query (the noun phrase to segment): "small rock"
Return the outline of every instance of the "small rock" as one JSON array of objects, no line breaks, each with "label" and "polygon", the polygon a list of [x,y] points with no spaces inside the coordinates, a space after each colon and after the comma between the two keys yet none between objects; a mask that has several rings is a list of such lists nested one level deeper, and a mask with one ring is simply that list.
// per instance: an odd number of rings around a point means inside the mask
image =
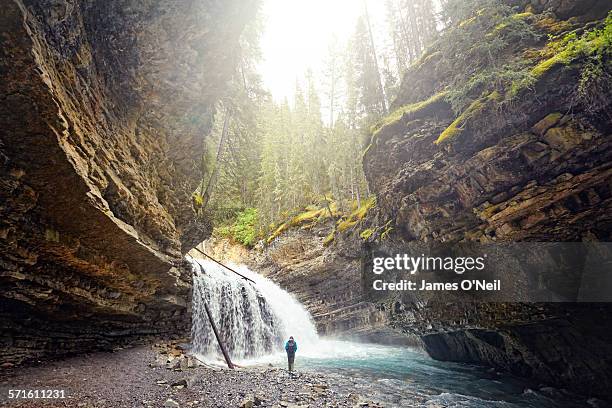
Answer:
[{"label": "small rock", "polygon": [[187,359],[187,368],[191,369],[192,368],[196,368],[198,365],[198,363],[196,359],[190,356]]},{"label": "small rock", "polygon": [[185,388],[189,385],[188,384],[186,379],[181,379],[177,381],[172,383],[171,386],[174,387],[181,389],[181,388]]},{"label": "small rock", "polygon": [[240,406],[240,408],[253,408],[254,406],[254,400],[251,396],[247,396],[241,403]]},{"label": "small rock", "polygon": [[172,399],[167,399],[164,403],[163,407],[164,406],[166,408],[179,408],[180,406],[177,402]]},{"label": "small rock", "polygon": [[180,370],[180,365],[181,363],[179,359],[169,359],[169,360],[166,366],[166,369],[173,370]]}]

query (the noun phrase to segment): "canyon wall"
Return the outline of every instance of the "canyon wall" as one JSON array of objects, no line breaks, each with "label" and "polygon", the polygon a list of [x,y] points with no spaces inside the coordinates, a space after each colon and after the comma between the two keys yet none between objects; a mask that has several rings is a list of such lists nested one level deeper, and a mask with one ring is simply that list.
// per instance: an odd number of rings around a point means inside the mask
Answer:
[{"label": "canyon wall", "polygon": [[[596,76],[588,77],[594,51],[577,52],[561,49],[539,62],[531,62],[530,58],[551,45],[541,39],[520,46],[518,40],[503,51],[507,63],[532,64],[530,86],[514,85],[505,95],[494,92],[476,99],[459,116],[452,110],[448,98],[436,96],[453,91],[450,84],[455,73],[436,45],[406,73],[398,99],[393,103],[397,113],[374,130],[371,144],[364,157],[364,167],[370,188],[377,193],[379,219],[393,224],[396,243],[383,244],[392,252],[412,242],[446,242],[474,241],[487,244],[519,241],[584,242],[610,241],[612,228],[612,109],[609,81],[611,71],[609,43],[602,51],[602,71]],[[403,295],[394,300],[390,325],[422,338],[424,348],[436,359],[488,364],[542,382],[588,394],[609,397],[612,342],[609,304],[534,304],[512,303],[454,304],[444,295],[427,298]],[[608,35],[610,22],[603,22],[610,8],[605,2],[523,2],[515,18],[527,18],[526,22],[556,38],[586,38],[585,30],[600,30],[600,38]],[[547,25],[545,22],[564,22],[564,27]],[[599,88],[598,79],[609,84]]]},{"label": "canyon wall", "polygon": [[238,39],[245,22],[253,16],[256,5],[250,1],[186,1],[182,2],[14,0],[5,2],[0,20],[1,61],[0,112],[0,361],[12,363],[114,346],[154,336],[182,336],[190,329],[191,272],[181,255],[210,234],[210,221],[195,216],[190,197],[201,177],[202,143],[210,128],[216,102],[224,93],[224,85],[232,74],[239,55]]}]

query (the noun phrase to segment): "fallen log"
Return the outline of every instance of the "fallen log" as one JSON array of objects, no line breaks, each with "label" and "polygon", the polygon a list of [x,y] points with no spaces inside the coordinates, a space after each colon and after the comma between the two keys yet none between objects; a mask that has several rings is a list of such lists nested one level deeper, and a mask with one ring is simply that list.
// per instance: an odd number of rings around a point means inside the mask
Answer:
[{"label": "fallen log", "polygon": [[209,320],[218,343],[220,347],[224,357],[229,369],[234,369],[234,366],[225,347],[219,334],[215,323],[213,319],[207,303],[203,303]]},{"label": "fallen log", "polygon": [[[197,357],[193,354],[189,355],[198,361],[202,364],[206,366],[210,365],[209,364],[203,361]],[[236,368],[243,368],[245,367],[232,362],[233,366]]]},{"label": "fallen log", "polygon": [[215,259],[209,255],[205,253],[196,247],[194,249],[198,252],[211,260],[216,263],[234,273],[238,275],[244,279],[253,283],[256,283],[253,280],[245,276],[231,268],[225,265],[219,261]]}]

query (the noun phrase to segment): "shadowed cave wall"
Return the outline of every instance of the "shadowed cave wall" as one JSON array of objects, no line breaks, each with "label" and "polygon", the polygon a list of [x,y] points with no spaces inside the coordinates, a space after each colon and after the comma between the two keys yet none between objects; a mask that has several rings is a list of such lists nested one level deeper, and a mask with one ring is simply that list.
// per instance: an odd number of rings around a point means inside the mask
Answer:
[{"label": "shadowed cave wall", "polygon": [[255,1],[112,1],[12,0],[4,3],[0,21],[1,58],[0,63],[0,266],[0,361],[15,362],[114,346],[151,337],[187,335],[190,325],[190,268],[183,264],[181,255],[210,234],[209,221],[195,218],[190,198],[199,180],[204,138],[210,127],[215,105],[239,57],[238,38],[246,21],[254,16]]}]

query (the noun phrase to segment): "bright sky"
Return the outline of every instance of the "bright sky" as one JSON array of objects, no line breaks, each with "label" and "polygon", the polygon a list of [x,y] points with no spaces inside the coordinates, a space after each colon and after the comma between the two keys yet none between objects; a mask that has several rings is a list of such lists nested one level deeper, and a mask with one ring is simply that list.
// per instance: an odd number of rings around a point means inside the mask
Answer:
[{"label": "bright sky", "polygon": [[[307,69],[311,68],[316,75],[322,71],[330,42],[334,35],[342,47],[354,31],[357,19],[363,12],[363,0],[265,0],[263,7],[264,25],[261,47],[263,59],[259,67],[265,86],[271,91],[275,101],[280,101],[286,97],[291,101],[295,90],[296,79],[302,80]],[[374,31],[384,26],[385,17],[384,0],[368,0],[368,8]]]}]

